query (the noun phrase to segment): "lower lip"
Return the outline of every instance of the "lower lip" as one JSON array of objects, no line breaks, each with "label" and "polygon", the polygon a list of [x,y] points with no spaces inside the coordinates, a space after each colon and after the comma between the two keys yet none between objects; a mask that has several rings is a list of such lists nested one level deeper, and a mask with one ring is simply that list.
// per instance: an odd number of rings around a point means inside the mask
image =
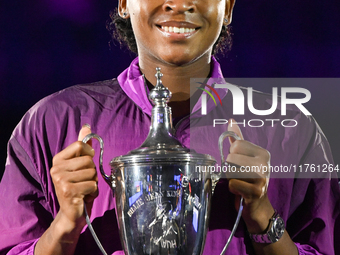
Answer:
[{"label": "lower lip", "polygon": [[160,32],[167,37],[172,38],[170,39],[174,39],[181,40],[186,39],[194,35],[197,31],[198,30],[195,30],[191,32],[185,33],[181,33],[167,32],[161,28],[159,27],[157,27]]}]

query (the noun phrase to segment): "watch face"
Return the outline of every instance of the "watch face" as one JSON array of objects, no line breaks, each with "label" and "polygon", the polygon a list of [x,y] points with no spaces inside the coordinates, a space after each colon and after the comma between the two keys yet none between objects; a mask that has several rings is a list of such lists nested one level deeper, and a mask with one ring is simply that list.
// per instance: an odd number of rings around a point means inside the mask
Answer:
[{"label": "watch face", "polygon": [[284,232],[285,228],[284,222],[282,218],[280,217],[278,217],[273,223],[273,228],[275,235],[275,236],[277,239],[281,238]]}]

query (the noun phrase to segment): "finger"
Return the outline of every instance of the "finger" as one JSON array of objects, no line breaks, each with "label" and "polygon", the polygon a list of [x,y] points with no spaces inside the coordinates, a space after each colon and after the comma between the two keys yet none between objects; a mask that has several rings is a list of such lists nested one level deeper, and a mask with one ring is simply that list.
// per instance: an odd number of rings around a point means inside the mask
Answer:
[{"label": "finger", "polygon": [[91,193],[94,197],[98,191],[98,188],[97,181],[91,180],[80,182],[74,183],[66,182],[63,180],[55,180],[58,181],[53,183],[55,183],[56,191],[58,197],[58,201],[64,201],[68,200],[72,202],[70,203],[76,204],[81,203],[81,201],[86,195],[90,195]]},{"label": "finger", "polygon": [[[86,197],[90,197],[94,198],[92,200],[98,195],[98,187],[97,182],[93,181],[88,181],[84,182],[81,182],[73,184],[74,192],[80,195],[84,198]],[[78,196],[73,196],[76,197]]]},{"label": "finger", "polygon": [[94,155],[94,151],[92,147],[91,146],[80,141],[78,141],[73,143],[63,150],[56,155],[55,156],[53,159],[53,166],[61,162],[59,161],[71,159],[73,158],[82,156],[87,155],[93,157]]},{"label": "finger", "polygon": [[245,155],[251,157],[256,157],[260,152],[261,147],[260,147],[249,142],[244,140],[235,140],[231,143],[229,151],[231,153]]},{"label": "finger", "polygon": [[266,185],[258,185],[246,182],[242,180],[235,179],[231,179],[230,181],[229,179],[229,189],[233,194],[242,196],[245,200],[246,204],[247,203],[255,199],[261,198],[266,192]]},{"label": "finger", "polygon": [[[238,125],[237,125],[235,120],[231,118],[230,120],[229,118],[228,125],[228,131],[232,131],[242,139],[240,140],[244,140],[241,130]],[[232,137],[229,137],[229,140],[231,144],[236,140]]]},{"label": "finger", "polygon": [[258,184],[265,184],[265,177],[261,176],[260,174],[254,173],[242,173],[240,172],[234,173],[230,172],[232,173],[227,173],[225,174],[225,178],[230,179],[228,180],[234,179],[238,179],[249,183]]},{"label": "finger", "polygon": [[84,156],[77,157],[64,161],[57,166],[55,166],[61,168],[59,169],[64,169],[69,172],[79,171],[85,169],[95,168],[95,165],[92,159],[92,156],[86,155]]},{"label": "finger", "polygon": [[269,171],[269,159],[265,158],[257,157],[251,157],[244,155],[241,154],[237,154],[229,153],[226,159],[227,162],[231,167],[236,166],[236,167],[238,171],[234,172],[248,174],[253,173],[257,174],[262,178],[267,176]]},{"label": "finger", "polygon": [[87,204],[92,203],[97,196],[98,198],[99,192],[98,188],[97,187],[96,191],[89,194],[84,197],[84,202]]},{"label": "finger", "polygon": [[91,203],[92,203],[97,196],[98,196],[99,192],[98,188],[98,184],[97,182],[89,181],[87,182],[78,183],[76,184],[80,186],[77,188],[81,188],[83,192],[82,194],[84,195],[84,201],[86,204]]},{"label": "finger", "polygon": [[250,183],[262,185],[265,185],[268,174],[265,172],[258,172],[256,168],[254,169],[250,167],[244,167],[240,168],[240,167],[232,171],[227,171],[222,174],[223,178],[232,179],[237,179]]},{"label": "finger", "polygon": [[78,171],[68,173],[67,176],[64,181],[67,182],[74,183],[90,181],[94,181],[98,182],[98,179],[96,170],[93,168],[90,168],[86,169],[82,169]]},{"label": "finger", "polygon": [[73,189],[68,185],[72,185],[72,183],[84,182],[89,181],[93,181],[98,182],[97,172],[96,172],[95,168],[86,168],[76,171],[70,172],[60,171],[59,172],[58,167],[55,167],[51,169],[51,174],[52,180],[55,186],[66,190],[70,189],[69,192],[73,191]]},{"label": "finger", "polygon": [[[78,136],[78,141],[82,141],[85,137],[86,136],[89,134],[91,134],[91,128],[89,124],[84,124],[81,129]],[[92,142],[91,139],[86,143],[89,144],[91,146],[92,146]]]}]

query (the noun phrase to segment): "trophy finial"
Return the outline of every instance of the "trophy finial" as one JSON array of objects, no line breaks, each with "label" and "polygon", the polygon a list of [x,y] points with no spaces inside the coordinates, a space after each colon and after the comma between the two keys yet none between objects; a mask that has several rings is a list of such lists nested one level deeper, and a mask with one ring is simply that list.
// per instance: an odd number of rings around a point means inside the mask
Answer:
[{"label": "trophy finial", "polygon": [[[171,97],[171,93],[169,89],[164,86],[161,79],[163,75],[161,72],[159,67],[157,67],[155,76],[157,80],[156,86],[151,90],[149,94],[149,98],[154,105],[152,109],[151,116],[151,124],[148,136],[141,146],[141,150],[155,150],[170,148],[177,148],[175,149],[183,148],[182,144],[174,137],[173,132],[171,110],[167,103],[168,103]],[[136,153],[137,149],[131,153]],[[188,149],[182,149],[186,151]]]},{"label": "trophy finial", "polygon": [[164,75],[160,72],[161,68],[160,67],[156,67],[156,72],[155,76],[157,80],[157,84],[161,83],[161,79],[163,76]]},{"label": "trophy finial", "polygon": [[151,90],[149,94],[149,98],[153,103],[154,105],[161,104],[162,104],[164,108],[164,104],[168,102],[170,102],[169,101],[171,97],[171,93],[168,88],[164,87],[164,86],[161,79],[163,76],[163,75],[160,70],[162,69],[158,67],[156,67],[156,72],[155,76],[157,80],[156,86]]}]

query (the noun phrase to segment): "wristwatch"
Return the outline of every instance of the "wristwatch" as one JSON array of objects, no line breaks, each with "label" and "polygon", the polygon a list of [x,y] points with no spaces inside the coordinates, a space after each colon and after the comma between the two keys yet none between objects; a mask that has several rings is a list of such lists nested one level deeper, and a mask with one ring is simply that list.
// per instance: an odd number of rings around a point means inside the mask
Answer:
[{"label": "wristwatch", "polygon": [[267,232],[264,234],[253,234],[249,233],[250,239],[255,242],[258,243],[274,243],[276,242],[282,237],[285,230],[285,225],[284,221],[277,212],[275,209],[274,215],[271,218],[269,224]]}]

